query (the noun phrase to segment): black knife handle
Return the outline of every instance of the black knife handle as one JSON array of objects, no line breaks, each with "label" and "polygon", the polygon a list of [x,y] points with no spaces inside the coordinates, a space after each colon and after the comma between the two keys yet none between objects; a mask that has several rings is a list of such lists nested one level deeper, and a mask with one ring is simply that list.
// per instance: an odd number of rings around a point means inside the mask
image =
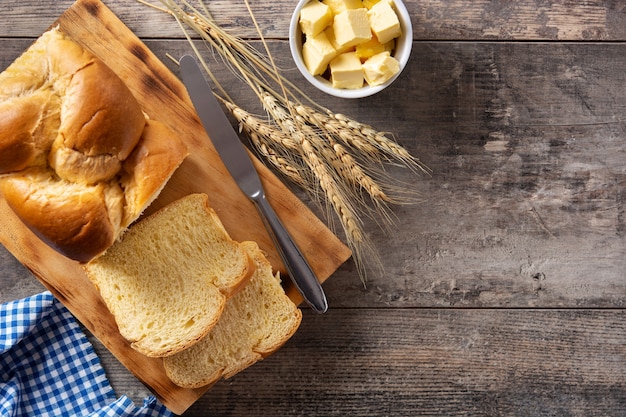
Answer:
[{"label": "black knife handle", "polygon": [[269,203],[262,192],[252,200],[257,208],[269,233],[275,244],[292,280],[306,301],[313,310],[319,313],[323,313],[327,311],[328,307],[327,300],[319,281],[301,252]]}]

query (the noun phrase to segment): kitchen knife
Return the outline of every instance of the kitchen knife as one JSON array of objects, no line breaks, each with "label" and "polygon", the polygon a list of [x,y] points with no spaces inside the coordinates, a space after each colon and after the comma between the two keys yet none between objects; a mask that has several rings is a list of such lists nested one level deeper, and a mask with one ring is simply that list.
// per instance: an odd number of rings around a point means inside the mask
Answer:
[{"label": "kitchen knife", "polygon": [[320,283],[300,250],[292,239],[266,198],[260,179],[245,148],[213,93],[211,88],[202,73],[194,57],[185,54],[180,60],[180,69],[183,81],[201,121],[210,138],[226,167],[242,191],[255,205],[271,237],[292,280],[306,302],[314,310],[320,313],[326,312],[328,307],[327,301]]}]

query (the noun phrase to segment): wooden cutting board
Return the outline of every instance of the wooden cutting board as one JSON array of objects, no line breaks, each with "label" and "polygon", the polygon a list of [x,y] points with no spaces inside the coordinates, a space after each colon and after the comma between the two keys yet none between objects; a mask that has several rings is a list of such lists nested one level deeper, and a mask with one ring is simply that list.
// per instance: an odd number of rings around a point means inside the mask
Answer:
[{"label": "wooden cutting board", "polygon": [[[206,193],[230,234],[236,240],[254,240],[267,252],[275,269],[283,269],[278,256],[254,207],[240,191],[219,159],[199,121],[183,85],[130,30],[100,0],[79,0],[64,13],[53,26],[57,25],[77,42],[100,58],[124,80],[151,118],[167,123],[187,144],[191,153],[146,214],[155,210],[180,197],[195,192]],[[120,335],[114,320],[96,290],[86,277],[80,265],[60,255],[43,243],[16,218],[4,200],[0,196],[0,242],[42,282],[107,348],[173,412],[181,414],[209,388],[192,390],[180,388],[171,383],[165,375],[161,360],[148,358],[134,351]],[[256,166],[265,185],[268,198],[302,250],[321,281],[325,280],[350,256],[350,252],[322,222],[267,169],[255,159]],[[286,290],[291,298],[299,304],[301,299],[285,276]]]}]

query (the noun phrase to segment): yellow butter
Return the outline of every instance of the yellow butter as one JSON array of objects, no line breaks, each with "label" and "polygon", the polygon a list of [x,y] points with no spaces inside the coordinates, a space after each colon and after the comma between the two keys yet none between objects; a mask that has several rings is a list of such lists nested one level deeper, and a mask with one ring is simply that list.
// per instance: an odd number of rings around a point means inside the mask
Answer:
[{"label": "yellow butter", "polygon": [[363,6],[368,9],[370,9],[381,0],[362,0]]},{"label": "yellow butter", "polygon": [[336,15],[348,9],[355,9],[364,8],[362,0],[322,0],[324,4],[328,5],[331,10],[333,15]]},{"label": "yellow butter", "polygon": [[307,37],[302,49],[303,59],[308,71],[313,75],[319,75],[324,73],[331,59],[333,59],[337,54],[336,50],[329,41],[324,30],[318,34],[319,35]]},{"label": "yellow butter", "polygon": [[329,41],[338,54],[345,53],[343,52],[353,51],[355,47],[353,45],[343,46],[338,45],[335,38],[334,30],[332,25],[331,25],[325,29],[325,32]]},{"label": "yellow butter", "polygon": [[329,65],[331,74],[331,80],[333,87],[343,89],[357,89],[363,87],[364,80],[363,71],[360,59],[357,56],[355,52],[347,52],[342,54],[341,54],[331,60]]},{"label": "yellow butter", "polygon": [[399,20],[395,12],[388,1],[380,1],[373,6],[367,13],[372,32],[374,33],[381,43],[385,43],[401,35],[401,29]]},{"label": "yellow butter", "polygon": [[300,27],[303,33],[308,36],[314,36],[318,34],[332,23],[333,17],[330,7],[323,3],[316,0],[313,0],[306,4],[301,10],[299,24],[300,22]]},{"label": "yellow butter", "polygon": [[368,11],[364,8],[358,9],[348,9],[338,14],[334,17],[333,28],[337,45],[341,48],[353,46],[371,39],[372,33],[367,15]]},{"label": "yellow butter", "polygon": [[374,86],[382,84],[386,82],[399,72],[400,67],[399,63],[395,58],[391,56],[389,52],[385,51],[373,56],[364,62],[362,66],[363,72],[365,79],[370,86]]},{"label": "yellow butter", "polygon": [[394,48],[395,44],[395,40],[394,39],[382,45],[375,35],[370,40],[356,45],[355,51],[358,57],[363,61],[379,53],[387,51],[391,52]]}]

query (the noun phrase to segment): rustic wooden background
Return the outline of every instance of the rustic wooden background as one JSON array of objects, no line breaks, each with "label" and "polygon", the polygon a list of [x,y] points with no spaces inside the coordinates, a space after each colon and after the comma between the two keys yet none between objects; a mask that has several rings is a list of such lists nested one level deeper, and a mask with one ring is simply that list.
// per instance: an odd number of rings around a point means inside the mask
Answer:
[{"label": "rustic wooden background", "polygon": [[[287,42],[288,22],[296,1],[255,2],[252,7],[279,64],[320,103],[391,133],[434,171],[431,177],[417,178],[397,168],[391,172],[400,180],[409,182],[426,197],[423,204],[396,208],[397,228],[387,235],[372,225],[368,228],[384,262],[385,273],[372,272],[365,289],[349,261],[324,284],[331,307],[326,315],[317,315],[305,309],[302,328],[280,351],[230,380],[219,383],[184,414],[191,416],[373,416],[626,416],[626,209],[626,3],[621,1],[522,0],[515,2],[450,0],[406,1],[414,26],[413,50],[409,65],[393,86],[376,96],[355,101],[332,98],[307,87],[291,61]],[[69,0],[3,0],[0,14],[0,71],[6,67],[73,2]],[[175,23],[168,17],[130,0],[103,0],[162,60],[191,51]],[[0,302],[42,292],[43,286],[4,249],[0,248]],[[218,22],[244,38],[258,39],[242,1],[210,1],[210,8]],[[115,390],[140,401],[149,392],[92,338]],[[256,108],[255,99],[233,79],[225,84],[243,107]],[[228,71],[215,64],[226,80]]]}]

